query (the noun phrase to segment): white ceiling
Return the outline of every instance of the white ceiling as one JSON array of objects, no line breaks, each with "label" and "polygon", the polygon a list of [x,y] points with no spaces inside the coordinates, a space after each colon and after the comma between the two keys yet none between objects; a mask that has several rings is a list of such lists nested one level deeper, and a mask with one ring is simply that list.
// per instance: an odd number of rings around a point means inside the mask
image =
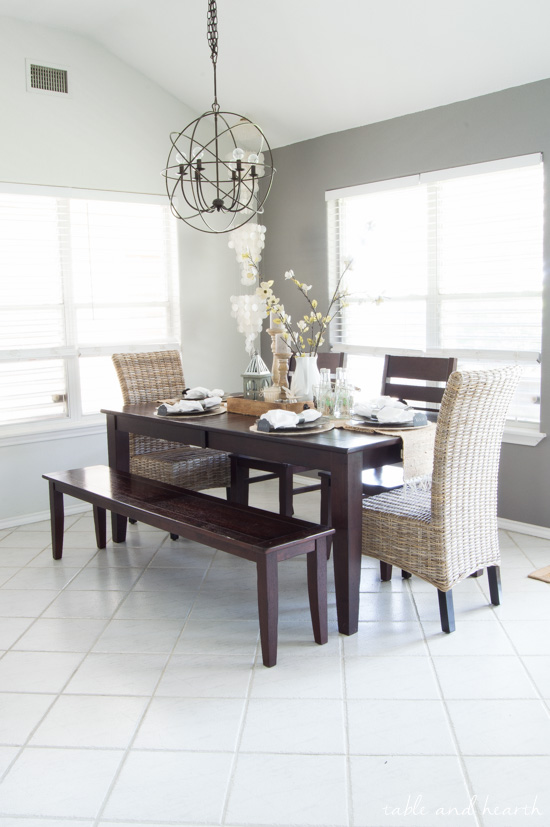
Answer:
[{"label": "white ceiling", "polygon": [[[418,111],[550,77],[550,0],[218,0],[219,57],[218,62],[218,98],[223,110],[244,114],[262,126],[272,146],[280,146],[317,136]],[[0,0],[0,14],[73,32],[88,37],[146,75],[198,112],[207,111],[212,103],[212,73],[206,34],[207,0]]]}]

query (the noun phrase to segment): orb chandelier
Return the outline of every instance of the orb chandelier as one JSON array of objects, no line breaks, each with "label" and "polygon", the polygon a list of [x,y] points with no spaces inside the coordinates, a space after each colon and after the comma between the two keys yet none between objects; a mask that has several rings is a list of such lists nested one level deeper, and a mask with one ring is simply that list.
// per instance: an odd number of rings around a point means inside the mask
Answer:
[{"label": "orb chandelier", "polygon": [[263,212],[263,205],[270,191],[274,172],[270,146],[262,130],[246,117],[234,113],[221,111],[218,103],[216,70],[218,49],[217,14],[216,0],[208,0],[207,37],[210,48],[214,79],[214,99],[211,109],[190,123],[180,132],[170,134],[171,146],[166,167],[163,171],[172,213],[191,227],[207,233],[225,233],[242,226],[255,214]]}]

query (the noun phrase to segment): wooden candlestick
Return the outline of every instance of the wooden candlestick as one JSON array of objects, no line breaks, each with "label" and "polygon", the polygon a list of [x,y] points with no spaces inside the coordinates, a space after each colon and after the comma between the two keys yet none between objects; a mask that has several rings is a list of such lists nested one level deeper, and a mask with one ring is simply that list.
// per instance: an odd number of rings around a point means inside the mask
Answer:
[{"label": "wooden candlestick", "polygon": [[290,349],[281,337],[281,327],[270,327],[267,331],[270,335],[272,339],[271,349],[273,354],[272,373],[273,384],[281,387],[288,388],[288,378],[289,362],[291,354]]}]

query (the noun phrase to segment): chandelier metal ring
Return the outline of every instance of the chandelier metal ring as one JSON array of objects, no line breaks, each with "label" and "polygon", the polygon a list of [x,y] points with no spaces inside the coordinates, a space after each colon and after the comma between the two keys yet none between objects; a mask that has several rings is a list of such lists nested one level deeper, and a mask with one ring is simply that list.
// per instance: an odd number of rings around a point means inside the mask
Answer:
[{"label": "chandelier metal ring", "polygon": [[225,233],[242,226],[255,214],[263,212],[263,205],[270,192],[274,171],[271,149],[261,128],[244,116],[229,112],[221,112],[217,99],[216,67],[218,51],[217,16],[216,0],[209,0],[207,34],[214,74],[214,100],[211,109],[190,123],[180,132],[170,134],[171,147],[163,174],[172,213],[191,227],[207,233]]}]

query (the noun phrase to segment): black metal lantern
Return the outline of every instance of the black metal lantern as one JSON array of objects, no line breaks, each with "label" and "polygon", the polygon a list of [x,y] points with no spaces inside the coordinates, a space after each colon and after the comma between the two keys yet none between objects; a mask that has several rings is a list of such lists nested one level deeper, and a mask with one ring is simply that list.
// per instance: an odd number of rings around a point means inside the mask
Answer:
[{"label": "black metal lantern", "polygon": [[234,113],[221,111],[217,99],[216,69],[218,44],[216,0],[208,0],[208,37],[214,74],[214,101],[210,110],[194,120],[180,132],[170,133],[171,146],[166,167],[163,171],[172,213],[193,228],[210,233],[225,233],[242,226],[255,214],[263,212],[263,205],[270,191],[274,172],[270,146],[262,130],[246,117]]}]

